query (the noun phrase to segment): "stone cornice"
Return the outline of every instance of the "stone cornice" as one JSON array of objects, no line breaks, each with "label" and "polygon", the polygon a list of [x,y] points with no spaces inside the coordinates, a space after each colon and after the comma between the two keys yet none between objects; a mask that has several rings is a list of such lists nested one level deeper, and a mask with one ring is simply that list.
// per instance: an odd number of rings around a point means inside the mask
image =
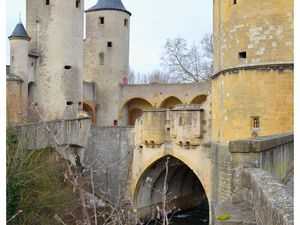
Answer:
[{"label": "stone cornice", "polygon": [[288,69],[293,70],[294,68],[294,63],[292,62],[284,62],[280,63],[280,62],[278,63],[274,63],[258,64],[254,64],[242,66],[235,67],[226,69],[219,71],[212,76],[212,79],[215,79],[222,74],[228,73],[232,73],[235,74],[242,70],[259,70],[263,71],[276,70],[283,70]]}]

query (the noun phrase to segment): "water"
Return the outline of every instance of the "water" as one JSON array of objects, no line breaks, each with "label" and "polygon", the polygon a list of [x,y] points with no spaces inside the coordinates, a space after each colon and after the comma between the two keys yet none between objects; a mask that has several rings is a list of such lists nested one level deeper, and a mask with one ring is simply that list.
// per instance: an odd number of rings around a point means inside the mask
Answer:
[{"label": "water", "polygon": [[[173,217],[171,221],[171,225],[208,225],[209,223],[209,211],[207,203],[203,203],[189,210],[176,213]],[[152,225],[159,224],[161,223],[157,223],[153,222],[149,224]]]}]

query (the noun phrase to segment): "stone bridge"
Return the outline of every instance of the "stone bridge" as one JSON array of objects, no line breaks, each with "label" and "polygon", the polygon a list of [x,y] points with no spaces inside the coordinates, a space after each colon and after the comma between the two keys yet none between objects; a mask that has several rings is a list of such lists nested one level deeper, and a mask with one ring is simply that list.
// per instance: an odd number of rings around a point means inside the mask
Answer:
[{"label": "stone bridge", "polygon": [[167,177],[167,183],[170,201],[179,209],[185,209],[193,207],[202,201],[211,201],[211,157],[209,145],[210,133],[209,134],[210,119],[205,110],[199,105],[179,105],[172,109],[156,109],[144,111],[143,116],[137,120],[134,131],[135,141],[134,139],[135,147],[133,153],[131,184],[131,194],[135,205],[139,210],[141,217],[151,214],[156,204],[160,203],[162,197],[160,193],[163,188],[166,175],[166,164],[167,158],[169,158],[168,172]]},{"label": "stone bridge", "polygon": [[[150,218],[155,210],[161,203],[164,184],[168,187],[168,201],[173,210],[186,209],[202,203],[208,205],[207,210],[211,225],[223,225],[221,221],[216,221],[216,216],[223,214],[230,214],[233,218],[232,223],[226,224],[233,224],[237,221],[242,221],[246,225],[272,225],[293,224],[293,200],[292,193],[286,184],[290,181],[293,170],[294,148],[293,144],[294,140],[293,133],[289,133],[234,141],[224,144],[211,142],[210,125],[210,113],[202,105],[179,105],[172,109],[153,109],[144,111],[143,115],[137,120],[135,127],[93,127],[89,118],[48,122],[48,126],[57,137],[61,145],[70,145],[64,156],[74,162],[73,152],[78,152],[84,164],[91,165],[99,171],[95,176],[95,185],[100,189],[95,191],[101,193],[104,186],[109,190],[109,197],[113,203],[122,199],[131,200],[141,218]],[[41,148],[53,145],[53,141],[45,129],[43,124],[34,123],[17,127],[20,138],[20,145],[24,148]],[[109,165],[110,170],[104,173],[105,166]],[[280,208],[284,205],[284,211]]]}]

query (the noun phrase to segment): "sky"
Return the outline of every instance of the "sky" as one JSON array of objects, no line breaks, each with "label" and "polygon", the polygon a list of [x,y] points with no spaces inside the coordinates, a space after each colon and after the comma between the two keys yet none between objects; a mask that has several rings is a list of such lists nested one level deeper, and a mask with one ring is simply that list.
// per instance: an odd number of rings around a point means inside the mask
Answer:
[{"label": "sky", "polygon": [[[186,39],[189,44],[198,43],[204,34],[212,32],[212,20],[213,0],[124,0],[122,1],[126,9],[132,13],[131,20],[130,43],[130,67],[136,72],[147,73],[160,68],[162,48],[168,38],[172,39],[179,37]],[[11,34],[15,26],[19,20],[19,14],[21,11],[21,18],[24,25],[26,24],[26,0],[10,0],[6,2],[7,13],[6,30],[7,37]],[[85,0],[85,10],[96,4],[97,0]],[[9,64],[9,42],[7,38],[7,46],[6,63]]]}]

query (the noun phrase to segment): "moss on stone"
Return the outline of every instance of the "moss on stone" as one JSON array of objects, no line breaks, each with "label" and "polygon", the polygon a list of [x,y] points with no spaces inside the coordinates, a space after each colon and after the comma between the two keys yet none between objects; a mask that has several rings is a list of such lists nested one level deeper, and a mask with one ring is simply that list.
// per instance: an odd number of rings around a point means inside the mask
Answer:
[{"label": "moss on stone", "polygon": [[217,216],[217,219],[220,220],[227,220],[231,218],[231,216],[226,214],[224,215]]}]

